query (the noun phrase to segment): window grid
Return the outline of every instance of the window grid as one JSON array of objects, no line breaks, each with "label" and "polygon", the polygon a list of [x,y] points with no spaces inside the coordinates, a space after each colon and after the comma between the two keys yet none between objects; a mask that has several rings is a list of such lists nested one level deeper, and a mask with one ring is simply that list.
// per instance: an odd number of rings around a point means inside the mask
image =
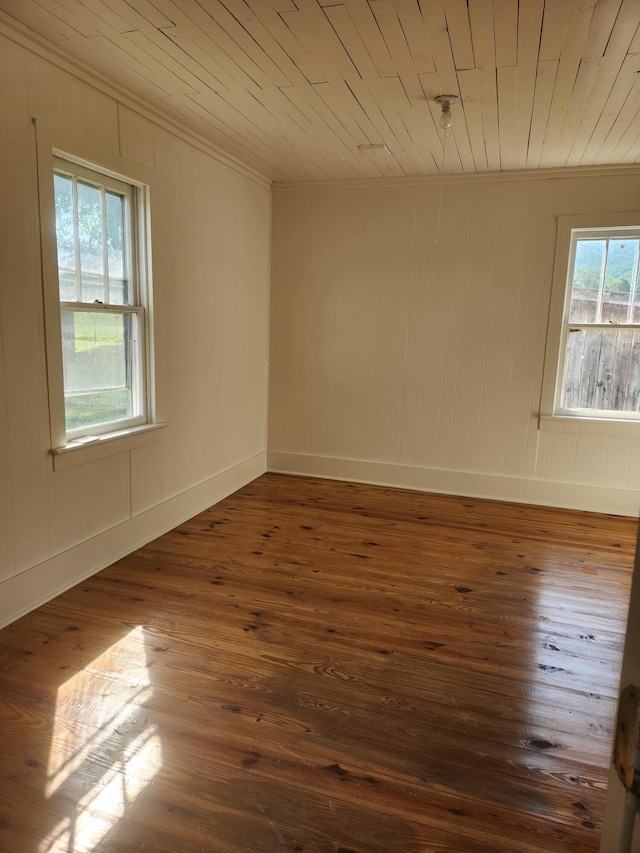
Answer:
[{"label": "window grid", "polygon": [[[561,351],[562,356],[561,381],[558,385],[555,411],[559,414],[603,417],[614,420],[620,418],[640,419],[640,322],[634,322],[640,314],[638,279],[640,251],[640,230],[635,228],[593,232],[582,229],[572,231],[570,257],[567,281]],[[588,243],[594,248],[599,241],[604,244],[598,274],[595,310],[591,307],[593,291],[579,276],[578,249]],[[634,257],[629,279],[608,280],[612,255],[611,246],[618,243],[620,251],[631,245]],[[585,315],[592,312],[594,317],[588,319]],[[618,291],[621,298],[615,298]]]},{"label": "window grid", "polygon": [[[144,361],[144,336],[145,312],[137,297],[137,283],[130,273],[136,268],[132,263],[133,245],[136,239],[132,209],[135,199],[133,186],[113,188],[107,176],[87,174],[89,170],[55,159],[54,175],[70,182],[70,212],[68,196],[56,197],[56,235],[59,255],[73,256],[74,268],[59,262],[58,280],[61,323],[64,401],[67,440],[135,426],[146,422],[146,403]],[[110,257],[114,234],[109,219],[108,198],[120,199],[120,207],[115,209],[117,243],[114,269]],[[99,193],[99,204],[94,204],[87,223],[81,218],[87,214],[80,201],[83,186]],[[73,225],[60,237],[57,216],[61,209]],[[63,293],[63,276],[67,276],[68,286],[73,273],[76,293],[70,288]],[[118,295],[112,285],[119,286],[122,305],[114,300]],[[101,285],[88,294],[94,277]],[[69,244],[69,237],[73,242],[73,252]]]}]

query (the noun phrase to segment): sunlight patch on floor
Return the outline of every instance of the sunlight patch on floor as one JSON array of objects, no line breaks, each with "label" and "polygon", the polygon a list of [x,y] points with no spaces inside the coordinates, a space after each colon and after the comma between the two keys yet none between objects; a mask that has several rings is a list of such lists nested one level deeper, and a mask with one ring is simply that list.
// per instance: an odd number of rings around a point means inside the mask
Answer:
[{"label": "sunlight patch on floor", "polygon": [[66,815],[40,844],[39,852],[92,853],[162,767],[161,746],[157,728],[150,720],[145,706],[152,693],[146,662],[144,628],[138,626],[61,686],[57,693],[55,722],[48,768],[47,798],[63,803]]}]

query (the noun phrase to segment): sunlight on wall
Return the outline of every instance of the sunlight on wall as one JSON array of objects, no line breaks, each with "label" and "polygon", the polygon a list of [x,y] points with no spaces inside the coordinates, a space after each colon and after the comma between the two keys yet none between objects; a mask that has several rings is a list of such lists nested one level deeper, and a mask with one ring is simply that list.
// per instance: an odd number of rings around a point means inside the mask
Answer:
[{"label": "sunlight on wall", "polygon": [[66,816],[40,844],[39,853],[65,852],[90,853],[104,838],[162,767],[161,747],[157,727],[150,723],[145,705],[153,693],[147,670],[143,627],[139,626],[59,687],[56,704],[56,714],[48,767],[47,798],[65,801]]}]

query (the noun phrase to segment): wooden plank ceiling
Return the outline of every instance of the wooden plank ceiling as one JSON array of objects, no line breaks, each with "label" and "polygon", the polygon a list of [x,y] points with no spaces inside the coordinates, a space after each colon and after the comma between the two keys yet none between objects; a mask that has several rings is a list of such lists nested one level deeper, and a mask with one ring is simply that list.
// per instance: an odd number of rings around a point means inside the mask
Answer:
[{"label": "wooden plank ceiling", "polygon": [[[273,180],[278,181],[344,179],[634,163],[640,160],[640,0],[281,0],[0,0],[0,9],[45,39]],[[439,126],[440,106],[433,99],[444,92],[460,96],[447,137]],[[362,151],[359,146],[383,143],[384,151]]]}]

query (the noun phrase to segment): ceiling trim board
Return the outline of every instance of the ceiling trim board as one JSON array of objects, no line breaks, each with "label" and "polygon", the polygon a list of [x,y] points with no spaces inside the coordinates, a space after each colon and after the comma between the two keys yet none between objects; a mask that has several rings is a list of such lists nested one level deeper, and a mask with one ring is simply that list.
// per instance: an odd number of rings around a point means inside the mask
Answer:
[{"label": "ceiling trim board", "polygon": [[347,180],[283,182],[274,181],[271,186],[273,192],[299,191],[308,189],[323,190],[350,188],[414,186],[438,184],[450,184],[495,181],[549,180],[594,177],[609,177],[630,176],[640,178],[640,164],[613,164],[600,166],[564,167],[534,170],[526,169],[507,171],[494,171],[478,173],[455,173],[440,175],[428,175]]}]

